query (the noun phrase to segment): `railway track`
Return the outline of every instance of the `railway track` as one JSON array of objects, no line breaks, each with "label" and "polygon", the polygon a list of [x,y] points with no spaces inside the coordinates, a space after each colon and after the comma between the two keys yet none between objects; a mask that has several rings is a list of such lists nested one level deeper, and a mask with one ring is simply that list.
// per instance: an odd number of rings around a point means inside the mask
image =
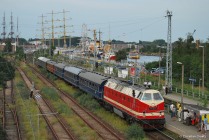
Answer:
[{"label": "railway track", "polygon": [[146,132],[146,135],[152,139],[153,140],[175,140],[175,139],[160,131],[148,131],[150,132]]},{"label": "railway track", "polygon": [[101,119],[100,119],[87,110],[81,106],[68,94],[59,89],[55,84],[50,81],[41,74],[40,74],[38,70],[33,67],[30,66],[36,76],[37,75],[47,86],[51,87],[55,87],[59,92],[59,95],[62,100],[80,117],[84,122],[98,134],[101,139],[108,140],[106,139],[115,140],[123,140],[124,138],[122,135],[117,132],[107,124],[101,121]]},{"label": "railway track", "polygon": [[3,114],[3,129],[6,131],[8,139],[13,140],[20,140],[22,139],[20,131],[19,123],[17,114],[15,106],[15,103],[13,89],[13,80],[11,81],[7,81],[7,88],[4,90],[3,95],[3,101],[4,105]]},{"label": "railway track", "polygon": [[[73,135],[68,128],[66,123],[60,115],[51,107],[50,103],[40,96],[42,95],[37,92],[35,93],[34,94],[34,98],[37,102],[40,112],[41,113],[36,115],[40,116],[44,116],[43,117],[45,120],[53,135],[54,139],[58,140],[62,139],[63,140],[75,140],[74,136]],[[18,69],[18,70],[26,83],[26,84],[30,89],[32,86],[32,84],[26,74],[19,68]]]}]

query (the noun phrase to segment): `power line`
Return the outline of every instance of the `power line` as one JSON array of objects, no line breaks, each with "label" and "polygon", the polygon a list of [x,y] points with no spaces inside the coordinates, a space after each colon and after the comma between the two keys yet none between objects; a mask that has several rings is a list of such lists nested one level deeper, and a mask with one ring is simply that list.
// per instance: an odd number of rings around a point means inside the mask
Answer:
[{"label": "power line", "polygon": [[[166,19],[165,17],[164,17],[160,19],[147,25],[146,25],[143,27],[129,32],[126,32],[125,35],[127,34],[131,34],[136,32],[141,31],[157,23],[158,22],[160,22]],[[119,37],[124,36],[124,32],[123,35],[116,36],[114,37]]]}]

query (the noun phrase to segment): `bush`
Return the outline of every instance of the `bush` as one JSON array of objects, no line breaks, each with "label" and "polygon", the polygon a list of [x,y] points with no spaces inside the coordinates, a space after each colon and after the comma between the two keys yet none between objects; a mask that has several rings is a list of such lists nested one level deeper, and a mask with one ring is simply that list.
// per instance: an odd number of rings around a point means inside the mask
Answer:
[{"label": "bush", "polygon": [[73,96],[74,98],[78,98],[79,97],[83,94],[85,94],[83,92],[79,91],[78,91],[74,93]]},{"label": "bush", "polygon": [[132,124],[132,125],[128,127],[126,134],[127,139],[134,140],[142,140],[143,139],[145,135],[143,130],[140,126],[135,123],[136,124]]},{"label": "bush", "polygon": [[60,98],[59,97],[57,93],[54,88],[43,87],[41,90],[41,94],[42,92],[43,94],[46,98],[51,100],[56,101]]},{"label": "bush", "polygon": [[91,110],[94,111],[100,108],[100,106],[98,102],[92,98],[92,96],[88,94],[82,94],[82,95],[78,97],[78,100],[81,105],[86,107]]},{"label": "bush", "polygon": [[61,113],[68,115],[70,115],[72,112],[66,104],[62,103],[63,104],[59,104],[57,108],[58,112]]},{"label": "bush", "polygon": [[[2,125],[0,125],[0,138],[4,140],[7,140],[7,135],[5,130],[3,130]],[[1,123],[0,123],[1,124]]]}]

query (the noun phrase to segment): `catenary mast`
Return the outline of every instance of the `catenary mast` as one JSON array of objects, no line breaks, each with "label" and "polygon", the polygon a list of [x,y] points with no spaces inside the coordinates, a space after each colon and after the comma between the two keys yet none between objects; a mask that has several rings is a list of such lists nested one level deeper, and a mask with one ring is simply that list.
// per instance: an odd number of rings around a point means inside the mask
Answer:
[{"label": "catenary mast", "polygon": [[3,24],[2,22],[3,27],[2,25],[3,29],[3,32],[1,34],[3,37],[3,41],[5,41],[6,37],[6,22],[5,17],[5,13],[4,11]]},{"label": "catenary mast", "polygon": [[11,12],[11,20],[10,25],[11,23],[10,33],[9,33],[11,37],[12,40],[13,38],[14,31],[13,30],[14,26],[13,23],[14,25],[13,20],[13,16]]},{"label": "catenary mast", "polygon": [[171,21],[172,13],[171,11],[167,11],[168,22],[168,26],[167,41],[167,46],[166,61],[166,76],[165,85],[168,86],[169,91],[172,91],[172,49],[171,34]]}]

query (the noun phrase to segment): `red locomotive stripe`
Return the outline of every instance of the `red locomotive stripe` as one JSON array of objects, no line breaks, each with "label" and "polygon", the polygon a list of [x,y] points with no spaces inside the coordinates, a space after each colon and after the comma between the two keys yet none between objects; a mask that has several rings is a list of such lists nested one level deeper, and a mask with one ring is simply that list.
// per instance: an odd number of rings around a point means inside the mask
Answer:
[{"label": "red locomotive stripe", "polygon": [[[133,115],[142,116],[144,115],[143,113],[137,112],[119,103],[105,96],[104,95],[104,99],[108,102],[113,104],[119,107],[120,108],[121,108],[130,113]],[[164,115],[164,110],[158,110],[157,112],[147,113],[145,111],[145,117],[146,116],[159,116],[160,115],[160,111],[162,116]]]}]

